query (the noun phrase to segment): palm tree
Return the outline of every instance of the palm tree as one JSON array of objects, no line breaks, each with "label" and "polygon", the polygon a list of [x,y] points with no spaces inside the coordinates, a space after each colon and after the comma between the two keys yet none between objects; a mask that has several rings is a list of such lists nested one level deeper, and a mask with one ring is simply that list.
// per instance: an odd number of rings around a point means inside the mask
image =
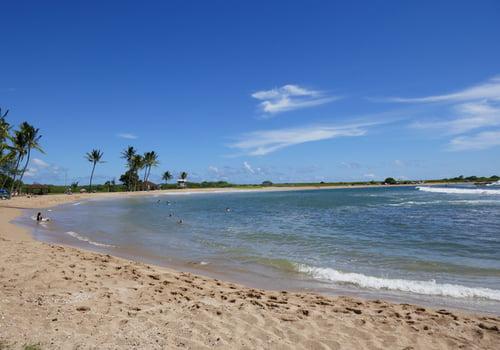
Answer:
[{"label": "palm tree", "polygon": [[162,179],[166,181],[166,183],[173,178],[172,174],[168,171],[164,172],[164,173],[162,177]]},{"label": "palm tree", "polygon": [[130,192],[131,188],[131,184],[132,166],[132,161],[136,154],[137,153],[133,146],[129,146],[124,150],[123,150],[121,154],[121,158],[126,160],[128,169],[128,189]]},{"label": "palm tree", "polygon": [[145,152],[143,160],[144,158],[145,171],[143,181],[144,182],[148,181],[152,167],[156,167],[159,163],[158,158],[158,154],[154,151],[150,151],[152,152]]},{"label": "palm tree", "polygon": [[[138,154],[134,155],[131,161],[131,171],[135,173],[137,177],[135,178],[139,178],[138,177],[137,173],[143,168],[144,168],[144,160],[143,156],[142,156]],[[134,191],[137,190],[137,180],[134,185]]]},{"label": "palm tree", "polygon": [[12,170],[13,160],[15,160],[15,153],[12,147],[8,145],[7,141],[11,140],[10,131],[10,127],[9,123],[5,119],[9,111],[8,109],[4,114],[0,107],[0,170],[3,176],[3,180],[0,188],[3,188],[8,180],[10,174]]},{"label": "palm tree", "polygon": [[18,188],[20,193],[22,180],[30,161],[31,152],[33,149],[37,150],[42,153],[44,152],[39,143],[39,141],[43,135],[39,135],[39,129],[34,127],[27,122],[23,122],[20,127],[20,131],[24,136],[25,147],[26,149],[25,151],[27,155],[25,164],[21,172],[19,180]]},{"label": "palm tree", "polygon": [[2,144],[9,139],[10,126],[6,119],[5,119],[9,111],[8,109],[5,113],[2,113],[1,107],[0,109],[0,143],[2,143]]},{"label": "palm tree", "polygon": [[184,180],[187,179],[188,175],[188,173],[184,171],[182,173],[181,171],[180,178]]},{"label": "palm tree", "polygon": [[93,149],[92,151],[87,153],[86,155],[86,159],[93,164],[90,178],[89,187],[89,192],[93,191],[92,190],[92,181],[95,169],[97,163],[103,163],[102,159],[103,153],[103,152],[98,149]]},{"label": "palm tree", "polygon": [[16,159],[13,166],[12,173],[12,181],[10,189],[10,193],[13,193],[14,187],[16,182],[16,178],[19,172],[19,167],[22,160],[26,154],[27,149],[26,144],[26,139],[24,134],[20,130],[16,130],[12,139],[12,148],[16,155]]}]

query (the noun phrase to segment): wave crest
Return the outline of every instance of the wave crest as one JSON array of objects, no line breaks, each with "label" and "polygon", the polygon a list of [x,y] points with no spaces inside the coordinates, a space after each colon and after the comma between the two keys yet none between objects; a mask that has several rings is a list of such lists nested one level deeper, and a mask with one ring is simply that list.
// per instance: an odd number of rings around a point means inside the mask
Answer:
[{"label": "wave crest", "polygon": [[489,195],[500,195],[500,190],[494,189],[479,189],[457,188],[450,188],[419,186],[415,189],[426,192],[438,193],[457,194],[466,194]]},{"label": "wave crest", "polygon": [[338,283],[352,284],[360,287],[381,290],[390,290],[408,292],[418,294],[440,296],[447,296],[457,298],[480,298],[500,301],[500,290],[496,290],[487,288],[476,288],[453,284],[443,284],[437,283],[433,280],[427,281],[396,279],[392,279],[369,276],[357,273],[346,273],[330,268],[311,267],[303,264],[297,265],[299,272],[308,274],[317,279],[326,280]]}]

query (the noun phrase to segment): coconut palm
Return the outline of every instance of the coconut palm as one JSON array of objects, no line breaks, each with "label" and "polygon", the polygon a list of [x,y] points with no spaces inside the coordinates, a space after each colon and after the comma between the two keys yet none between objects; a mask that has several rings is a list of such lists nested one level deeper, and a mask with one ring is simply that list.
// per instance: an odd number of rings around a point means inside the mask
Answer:
[{"label": "coconut palm", "polygon": [[164,172],[164,173],[162,177],[162,179],[166,181],[166,183],[173,178],[172,174],[168,171]]},{"label": "coconut palm", "polygon": [[184,171],[182,173],[181,171],[180,178],[184,180],[187,179],[188,175],[188,173]]},{"label": "coconut palm", "polygon": [[8,109],[6,112],[2,113],[2,109],[0,107],[0,142],[2,145],[9,139],[10,127],[9,123],[5,119],[9,111]]},{"label": "coconut palm", "polygon": [[20,131],[24,136],[24,143],[26,155],[26,159],[25,164],[20,174],[19,183],[19,192],[20,192],[22,180],[25,173],[29,164],[31,153],[31,151],[35,149],[44,154],[44,152],[39,143],[40,138],[43,136],[39,134],[39,129],[34,127],[27,122],[23,122],[20,127]]},{"label": "coconut palm", "polygon": [[[136,180],[137,178],[138,180],[138,175],[137,175],[140,170],[144,168],[144,160],[143,156],[137,154],[133,156],[131,162],[131,172],[135,173]],[[138,189],[137,188],[137,180],[134,185],[134,190]]]},{"label": "coconut palm", "polygon": [[158,158],[158,154],[154,151],[150,151],[152,152],[146,152],[143,157],[144,161],[145,171],[143,181],[144,182],[148,181],[152,167],[156,167],[159,163]]},{"label": "coconut palm", "polygon": [[102,151],[98,149],[94,149],[90,152],[86,153],[86,156],[85,156],[88,161],[92,163],[92,170],[89,183],[89,192],[93,191],[92,190],[92,182],[95,169],[97,163],[103,163],[102,159],[103,155]]},{"label": "coconut palm", "polygon": [[128,146],[127,148],[123,150],[121,154],[121,158],[126,160],[128,169],[128,190],[130,191],[132,187],[131,186],[132,165],[132,161],[136,154],[137,153],[133,146]]},{"label": "coconut palm", "polygon": [[12,139],[12,149],[15,154],[16,158],[12,170],[12,181],[10,189],[10,192],[13,193],[14,188],[16,181],[17,176],[19,172],[19,167],[22,160],[26,154],[27,150],[26,144],[27,144],[25,135],[19,130],[16,130]]},{"label": "coconut palm", "polygon": [[0,189],[4,187],[11,173],[13,164],[13,160],[15,160],[15,153],[13,149],[7,142],[7,141],[11,140],[10,133],[10,125],[5,119],[9,111],[3,113],[0,107],[0,172],[4,175],[2,183]]}]

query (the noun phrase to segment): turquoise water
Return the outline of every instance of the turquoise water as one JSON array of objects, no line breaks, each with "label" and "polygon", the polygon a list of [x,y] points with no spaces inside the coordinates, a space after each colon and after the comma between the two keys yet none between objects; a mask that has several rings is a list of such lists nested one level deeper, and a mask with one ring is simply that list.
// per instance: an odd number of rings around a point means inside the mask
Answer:
[{"label": "turquoise water", "polygon": [[35,225],[35,235],[42,240],[66,243],[167,265],[185,266],[192,270],[269,288],[310,290],[375,297],[484,311],[500,314],[500,187],[443,187],[435,188],[398,187],[393,188],[339,189],[333,190],[166,195],[107,200],[96,200],[61,206],[48,213],[52,221],[43,225]]}]

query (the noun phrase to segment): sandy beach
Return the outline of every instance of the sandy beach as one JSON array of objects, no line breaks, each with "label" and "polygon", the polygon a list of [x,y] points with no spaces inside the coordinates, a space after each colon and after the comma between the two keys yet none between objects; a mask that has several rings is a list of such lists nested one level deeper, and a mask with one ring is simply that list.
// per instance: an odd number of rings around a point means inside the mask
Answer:
[{"label": "sandy beach", "polygon": [[406,304],[397,304],[379,300],[366,300],[349,297],[333,297],[309,293],[299,293],[288,291],[269,291],[249,288],[236,284],[69,247],[37,242],[26,230],[11,223],[24,209],[45,208],[69,202],[95,198],[149,195],[145,193],[111,193],[101,194],[51,195],[28,198],[19,198],[0,202],[0,349],[21,349],[26,345],[39,344],[41,349],[159,349],[174,348],[197,349],[455,349],[497,349],[500,342],[500,318],[448,310],[440,310]]}]

